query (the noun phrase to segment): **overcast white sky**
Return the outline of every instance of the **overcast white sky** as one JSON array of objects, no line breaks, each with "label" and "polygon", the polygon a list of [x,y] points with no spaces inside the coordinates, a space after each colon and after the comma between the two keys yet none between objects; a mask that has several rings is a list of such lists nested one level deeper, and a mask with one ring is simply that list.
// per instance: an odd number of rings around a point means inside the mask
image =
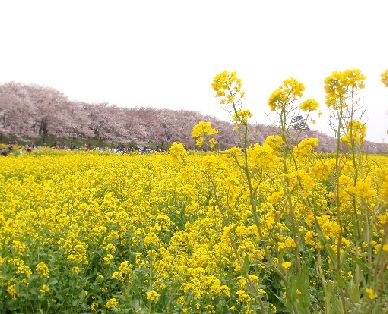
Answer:
[{"label": "overcast white sky", "polygon": [[[387,143],[388,91],[380,81],[380,73],[388,67],[388,27],[387,23],[388,1],[327,0],[239,1],[216,0],[194,1],[176,0],[99,1],[95,0],[34,1],[2,0],[0,4],[0,83],[11,81],[42,84],[59,89],[71,99],[92,102],[104,101],[121,106],[133,107],[146,106],[150,107],[194,110],[221,118],[226,118],[210,86],[213,76],[224,70],[236,70],[242,81],[246,93],[245,104],[254,114],[254,122],[268,123],[268,97],[286,78],[293,76],[306,85],[305,97],[314,97],[324,106],[323,80],[334,70],[360,68],[367,77],[364,101],[367,106],[368,139]],[[329,133],[325,114],[316,127]]]}]

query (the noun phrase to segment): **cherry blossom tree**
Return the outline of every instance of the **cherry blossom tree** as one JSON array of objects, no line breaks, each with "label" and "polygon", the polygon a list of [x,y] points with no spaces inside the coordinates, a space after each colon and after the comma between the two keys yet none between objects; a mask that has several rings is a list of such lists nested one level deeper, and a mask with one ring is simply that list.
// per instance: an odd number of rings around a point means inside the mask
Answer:
[{"label": "cherry blossom tree", "polygon": [[[175,141],[183,143],[187,149],[195,149],[195,141],[191,136],[192,127],[202,120],[211,122],[212,126],[220,132],[214,136],[222,150],[239,144],[239,135],[232,131],[233,127],[231,123],[219,120],[209,116],[204,116],[197,112],[181,110],[177,111],[166,109],[142,108],[129,108],[114,106],[107,103],[99,103],[91,104],[83,102],[70,101],[67,97],[60,92],[52,88],[38,85],[28,85],[12,82],[0,86],[0,137],[8,138],[13,136],[30,139],[39,138],[43,142],[50,136],[58,140],[65,139],[96,140],[110,144],[117,145],[121,144],[133,147],[148,147],[160,149],[166,149]],[[334,139],[322,133],[306,130],[293,131],[295,140],[310,137],[319,137],[319,149],[323,151],[333,151],[335,144]],[[267,136],[278,133],[278,129],[272,126],[257,124],[248,126],[252,142],[263,143]],[[385,148],[383,144],[374,144],[366,142],[365,146],[372,152],[383,152]]]}]

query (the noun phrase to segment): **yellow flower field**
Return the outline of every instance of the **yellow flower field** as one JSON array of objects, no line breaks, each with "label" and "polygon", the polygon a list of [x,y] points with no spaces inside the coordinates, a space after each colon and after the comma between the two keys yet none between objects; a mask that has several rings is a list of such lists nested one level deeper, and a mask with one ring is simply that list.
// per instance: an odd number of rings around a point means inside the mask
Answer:
[{"label": "yellow flower field", "polygon": [[[258,159],[252,148],[252,162],[261,166],[267,174],[253,183],[260,193],[257,205],[259,223],[255,223],[249,203],[249,191],[231,153],[188,154],[181,162],[169,155],[123,156],[82,153],[51,154],[2,158],[0,172],[1,274],[1,309],[27,313],[70,312],[74,313],[116,311],[123,313],[154,311],[175,312],[229,312],[258,311],[259,306],[264,306],[267,312],[283,311],[289,295],[316,311],[323,308],[323,277],[329,290],[335,277],[334,263],[323,249],[324,245],[336,249],[339,234],[341,234],[340,256],[343,264],[341,279],[348,289],[358,289],[354,284],[367,271],[374,273],[373,288],[365,285],[353,301],[363,307],[372,302],[383,301],[385,269],[375,268],[388,253],[382,241],[388,220],[387,206],[388,184],[387,157],[372,157],[364,162],[370,178],[354,187],[349,182],[350,166],[342,176],[345,225],[339,226],[330,204],[330,174],[334,165],[334,159],[319,154],[302,168],[289,173],[288,178],[292,187],[302,272],[309,276],[297,279],[294,287],[284,287],[281,282],[294,275],[295,237],[286,222],[289,212],[283,196],[281,166],[275,155],[268,159]],[[350,211],[353,193],[362,204],[362,211],[355,213]],[[369,237],[359,244],[353,241],[358,226]],[[311,200],[316,207],[312,208],[301,199]],[[305,189],[298,189],[297,175]],[[352,225],[356,215],[361,226]],[[318,224],[322,231],[322,240],[317,231]]]},{"label": "yellow flower field", "polygon": [[[332,112],[338,148],[331,154],[316,153],[318,140],[312,137],[293,143],[289,130],[290,117],[298,108],[312,115],[320,105],[311,98],[296,105],[303,95],[304,85],[293,78],[288,79],[270,96],[268,105],[279,117],[279,135],[271,135],[261,144],[250,144],[248,123],[251,113],[242,106],[242,84],[235,72],[224,71],[215,77],[212,86],[233,117],[234,129],[241,136],[241,145],[224,151],[204,152],[187,152],[182,143],[172,143],[168,154],[158,153],[146,155],[119,155],[91,152],[60,152],[49,149],[0,159],[0,313],[368,313],[386,313],[388,309],[388,156],[365,155],[362,150],[367,126],[358,120],[355,95],[364,85],[365,77],[357,69],[335,72],[325,80],[328,106]],[[209,122],[201,121],[193,129],[192,135],[199,147],[217,148],[216,131]]]}]

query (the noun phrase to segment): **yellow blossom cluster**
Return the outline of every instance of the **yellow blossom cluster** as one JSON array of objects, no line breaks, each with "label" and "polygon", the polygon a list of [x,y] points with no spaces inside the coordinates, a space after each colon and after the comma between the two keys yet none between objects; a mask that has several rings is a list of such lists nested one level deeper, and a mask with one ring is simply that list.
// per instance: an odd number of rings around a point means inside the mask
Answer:
[{"label": "yellow blossom cluster", "polygon": [[157,301],[159,299],[160,295],[160,294],[153,290],[152,291],[148,291],[147,294],[147,300],[153,301]]},{"label": "yellow blossom cluster", "polygon": [[112,298],[107,301],[105,306],[108,310],[116,307],[118,303],[117,299],[116,298]]},{"label": "yellow blossom cluster", "polygon": [[220,104],[232,104],[244,97],[244,92],[241,91],[242,85],[241,79],[236,76],[236,71],[231,72],[227,71],[224,71],[215,76],[211,86],[216,93],[216,97],[221,97]]},{"label": "yellow blossom cluster", "polygon": [[303,140],[297,145],[293,148],[294,155],[298,158],[302,158],[313,152],[313,149],[318,146],[318,139],[316,138],[309,138]]},{"label": "yellow blossom cluster", "polygon": [[242,125],[247,125],[248,121],[248,119],[252,117],[252,113],[248,110],[246,109],[242,109],[236,111],[232,118],[235,123],[237,126],[241,124]]},{"label": "yellow blossom cluster", "polygon": [[192,137],[196,139],[196,146],[201,147],[207,143],[208,144],[210,148],[214,148],[217,143],[217,142],[213,136],[217,134],[218,134],[218,130],[217,130],[211,126],[211,122],[209,121],[201,121],[193,127],[192,132]]},{"label": "yellow blossom cluster", "polygon": [[303,96],[303,92],[305,88],[303,83],[299,82],[294,78],[290,78],[285,80],[282,86],[281,86],[272,93],[269,99],[268,104],[273,112],[278,109],[284,109],[288,105]]},{"label": "yellow blossom cluster", "polygon": [[363,144],[364,140],[366,136],[366,124],[356,120],[353,121],[348,123],[347,126],[347,132],[341,139],[342,141],[350,146],[354,146],[354,143]]},{"label": "yellow blossom cluster", "polygon": [[328,107],[332,107],[335,109],[340,109],[346,107],[346,99],[349,93],[358,89],[363,89],[365,86],[365,81],[366,77],[363,75],[359,69],[352,69],[354,70],[336,71],[332,72],[332,74],[325,79],[326,103]]},{"label": "yellow blossom cluster", "polygon": [[[58,152],[47,148],[36,153],[8,156],[0,161],[0,313],[90,313],[274,313],[278,310],[287,313],[313,313],[336,312],[385,313],[388,309],[387,295],[388,257],[388,156],[362,155],[353,144],[342,151],[341,136],[337,136],[338,149],[335,154],[314,152],[319,140],[313,138],[303,139],[294,145],[288,129],[287,116],[293,109],[293,103],[301,97],[305,86],[291,77],[270,96],[269,105],[281,117],[280,135],[270,135],[260,143],[250,143],[248,120],[252,113],[242,107],[241,81],[234,72],[225,71],[214,78],[212,86],[224,104],[228,104],[232,118],[241,131],[243,145],[222,151],[196,153],[187,151],[182,143],[173,142],[168,154],[126,155],[92,152]],[[353,117],[353,107],[347,108],[347,103],[353,92],[364,87],[364,77],[358,69],[334,73],[326,80],[327,104],[338,112],[338,134],[350,133],[342,141],[363,144],[366,126]],[[202,121],[194,127],[192,135],[197,139],[218,134],[209,122]],[[313,112],[319,106],[314,100],[307,100],[299,108]]]},{"label": "yellow blossom cluster", "polygon": [[182,143],[174,142],[169,149],[169,152],[171,156],[172,156],[174,160],[179,160],[185,157],[187,154],[186,150],[183,144]]},{"label": "yellow blossom cluster", "polygon": [[37,264],[36,269],[36,270],[40,277],[44,278],[48,278],[49,276],[49,270],[47,266],[44,262],[41,262]]},{"label": "yellow blossom cluster", "polygon": [[385,71],[381,73],[381,79],[382,83],[386,86],[384,87],[388,87],[388,69],[386,70]]},{"label": "yellow blossom cluster", "polygon": [[316,100],[312,99],[307,99],[300,104],[300,108],[304,111],[315,111],[319,108],[319,104]]},{"label": "yellow blossom cluster", "polygon": [[[239,313],[260,306],[261,299],[269,312],[283,305],[277,301],[267,302],[265,298],[275,293],[270,283],[274,276],[291,276],[299,265],[292,259],[297,248],[305,261],[311,261],[327,247],[335,251],[340,236],[342,257],[351,263],[352,253],[363,254],[369,249],[353,241],[352,196],[364,209],[360,216],[371,212],[377,220],[369,225],[373,244],[372,258],[386,251],[387,243],[383,242],[384,227],[388,222],[383,196],[387,189],[386,157],[373,157],[373,162],[367,162],[368,178],[353,184],[351,167],[344,163],[341,191],[341,212],[346,218],[339,226],[333,205],[334,193],[330,180],[335,163],[329,155],[305,159],[317,144],[315,139],[306,139],[297,145],[294,152],[297,159],[304,158],[298,169],[288,162],[289,175],[282,174],[284,142],[280,136],[269,136],[262,145],[256,144],[249,147],[245,153],[237,147],[224,153],[190,154],[177,142],[169,152],[177,159],[164,154],[116,156],[93,153],[76,153],[16,156],[3,159],[0,170],[0,209],[1,271],[5,279],[0,284],[4,298],[3,308],[25,306],[36,295],[41,301],[35,302],[43,309],[48,304],[59,312],[65,308],[74,313],[98,310],[110,311],[128,308],[129,301],[144,309],[150,306],[161,309],[166,308],[166,295],[176,299],[168,305],[177,312],[196,312],[198,307],[204,312],[220,303],[225,305],[221,310],[227,312],[231,306]],[[250,193],[239,171],[246,154],[251,176],[252,193],[256,193],[256,219],[249,204]],[[292,192],[291,199],[295,216],[299,223],[300,235],[296,239],[287,221],[291,212],[287,198],[290,191],[283,189],[286,181]],[[383,291],[376,291],[378,301]],[[311,203],[302,202],[305,196]],[[68,293],[73,297],[63,298]],[[303,296],[305,290],[299,287]]]}]

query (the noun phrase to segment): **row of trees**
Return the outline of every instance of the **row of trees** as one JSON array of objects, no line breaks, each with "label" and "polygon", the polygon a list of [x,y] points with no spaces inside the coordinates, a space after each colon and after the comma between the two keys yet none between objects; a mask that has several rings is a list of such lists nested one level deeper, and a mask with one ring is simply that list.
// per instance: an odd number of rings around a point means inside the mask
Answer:
[{"label": "row of trees", "polygon": [[[101,142],[131,146],[145,146],[164,149],[170,146],[172,142],[177,141],[184,143],[186,147],[193,149],[195,142],[191,137],[192,127],[200,120],[212,121],[213,126],[220,131],[216,138],[222,149],[236,145],[239,139],[228,122],[218,120],[211,117],[205,117],[196,112],[188,111],[176,111],[165,109],[139,108],[134,109],[117,107],[104,103],[91,104],[82,102],[71,101],[62,93],[52,88],[35,85],[28,85],[11,82],[0,86],[0,141],[13,137],[30,140],[39,140],[44,143],[49,137],[60,140],[67,139],[97,140]],[[307,130],[303,125],[301,137],[307,137],[314,136],[319,138],[321,151],[331,151],[335,146],[334,140],[327,135]],[[252,141],[262,143],[267,136],[276,133],[275,127],[261,125],[251,125]],[[384,150],[383,146],[369,145],[369,150],[375,152]],[[297,121],[298,125],[304,121]]]}]

